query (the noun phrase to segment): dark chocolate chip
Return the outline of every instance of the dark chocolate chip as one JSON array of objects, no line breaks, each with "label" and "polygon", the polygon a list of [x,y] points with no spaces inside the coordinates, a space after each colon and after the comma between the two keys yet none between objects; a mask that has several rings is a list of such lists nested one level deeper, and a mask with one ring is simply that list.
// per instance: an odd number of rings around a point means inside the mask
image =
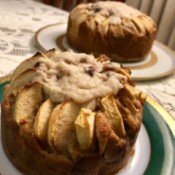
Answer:
[{"label": "dark chocolate chip", "polygon": [[41,62],[37,62],[34,66],[34,68],[38,68],[40,66]]},{"label": "dark chocolate chip", "polygon": [[85,67],[85,71],[92,77],[93,76],[95,71],[95,67],[94,66],[90,66],[86,68]]}]

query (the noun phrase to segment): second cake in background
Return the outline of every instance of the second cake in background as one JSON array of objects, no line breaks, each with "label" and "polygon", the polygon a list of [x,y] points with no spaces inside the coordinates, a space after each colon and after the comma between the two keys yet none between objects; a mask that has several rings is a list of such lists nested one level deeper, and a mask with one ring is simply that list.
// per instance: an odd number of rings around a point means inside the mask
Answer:
[{"label": "second cake in background", "polygon": [[113,61],[126,62],[140,61],[144,59],[151,49],[155,38],[157,28],[155,23],[151,18],[139,11],[125,4],[120,2],[108,1],[104,2],[100,1],[96,3],[82,4],[75,7],[70,13],[69,18],[67,30],[67,38],[70,45],[79,50],[88,53],[92,53],[96,55],[105,54],[112,57]]}]

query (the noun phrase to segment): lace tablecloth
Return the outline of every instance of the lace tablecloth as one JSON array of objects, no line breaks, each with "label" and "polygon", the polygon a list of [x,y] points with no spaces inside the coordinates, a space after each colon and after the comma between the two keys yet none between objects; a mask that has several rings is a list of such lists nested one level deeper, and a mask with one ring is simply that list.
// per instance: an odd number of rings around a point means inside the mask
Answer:
[{"label": "lace tablecloth", "polygon": [[[2,82],[2,77],[8,74],[13,71],[16,66],[22,61],[35,53],[40,49],[35,45],[34,36],[35,32],[40,28],[47,25],[60,22],[67,22],[68,13],[53,7],[44,5],[44,4],[35,1],[27,0],[0,0],[0,61],[0,76]],[[137,83],[138,87],[142,90],[146,92],[162,105],[175,119],[175,74],[168,77],[157,80],[152,81],[148,81]]]},{"label": "lace tablecloth", "polygon": [[5,75],[12,71],[18,64],[26,58],[29,57],[38,51],[38,49],[35,44],[34,39],[34,35],[37,30],[42,27],[46,25],[55,23],[60,22],[67,22],[68,13],[53,7],[44,5],[44,4],[35,1],[29,0],[0,0],[0,77]]}]

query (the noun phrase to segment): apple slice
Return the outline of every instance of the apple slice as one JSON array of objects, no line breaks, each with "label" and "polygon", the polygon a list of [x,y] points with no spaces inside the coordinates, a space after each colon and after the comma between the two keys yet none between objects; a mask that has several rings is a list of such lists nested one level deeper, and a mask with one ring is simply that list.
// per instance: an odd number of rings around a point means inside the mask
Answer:
[{"label": "apple slice", "polygon": [[32,82],[34,82],[36,76],[37,78],[37,74],[35,70],[33,69],[29,69],[25,71],[21,74],[12,82],[10,84],[8,87],[9,88],[6,88],[4,92],[6,97],[8,95],[12,92],[12,91],[20,87],[25,85],[32,84]]},{"label": "apple slice", "polygon": [[21,64],[17,66],[13,73],[11,78],[11,82],[13,82],[20,74],[24,74],[22,73],[29,69],[34,69],[37,64],[41,63],[46,61],[46,59],[50,59],[51,56],[51,59],[56,57],[57,56],[57,52],[59,52],[54,49],[52,49],[46,52],[38,52],[33,56],[31,58],[27,59],[21,63]]},{"label": "apple slice", "polygon": [[145,29],[144,24],[142,22],[142,18],[136,17],[138,18],[133,18],[132,21],[137,27],[140,33],[146,34],[144,33],[146,32]]},{"label": "apple slice", "polygon": [[69,155],[68,148],[68,143],[71,136],[74,131],[74,122],[80,110],[80,105],[77,104],[71,100],[66,100],[68,101],[65,101],[55,107],[50,117],[48,128],[48,142],[50,146],[54,151],[59,152],[59,151],[67,155]]},{"label": "apple slice", "polygon": [[99,153],[102,155],[105,149],[106,145],[108,141],[108,138],[110,134],[112,131],[111,127],[104,113],[99,113],[99,111],[96,115],[95,124],[96,128],[95,126],[96,130],[96,135],[98,140],[99,146]]},{"label": "apple slice", "polygon": [[117,106],[114,98],[112,94],[110,94],[106,96],[101,99],[101,103],[104,109],[104,111],[108,120],[111,125],[112,129],[114,129],[115,133],[119,136],[124,137],[126,133],[125,130],[123,120],[121,115]]},{"label": "apple slice", "polygon": [[18,66],[16,68],[13,73],[11,78],[11,82],[12,82],[22,73],[29,69],[34,69],[35,65],[38,63],[43,62],[41,61],[45,60],[45,57],[43,57],[42,53],[39,52],[37,53],[32,57],[28,59],[27,59],[24,61]]},{"label": "apple slice", "polygon": [[33,123],[35,116],[35,114],[39,106],[42,102],[42,89],[40,84],[38,83],[34,83],[34,84],[27,86],[23,87],[22,89],[17,96],[15,101],[13,115],[14,119],[18,125],[24,124],[27,123]]},{"label": "apple slice", "polygon": [[54,60],[54,59],[58,59],[58,55],[59,51],[54,48],[50,50],[48,50],[48,51],[43,53],[45,56],[46,57],[49,59]]},{"label": "apple slice", "polygon": [[80,111],[80,112],[75,121],[75,126],[77,138],[81,149],[84,150],[85,150],[89,149],[92,145],[93,140],[94,136],[94,131],[95,115],[96,113],[93,112],[89,109],[82,108]]},{"label": "apple slice", "polygon": [[52,101],[50,100],[52,99],[47,99],[40,107],[37,113],[34,124],[34,132],[37,138],[42,141],[46,139],[48,126],[49,118],[54,108],[54,105]]}]

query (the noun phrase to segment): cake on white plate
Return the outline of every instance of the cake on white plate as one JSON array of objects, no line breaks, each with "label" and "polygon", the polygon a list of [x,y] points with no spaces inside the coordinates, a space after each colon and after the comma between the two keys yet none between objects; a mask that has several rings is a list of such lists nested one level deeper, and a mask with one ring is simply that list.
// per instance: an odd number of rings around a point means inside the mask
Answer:
[{"label": "cake on white plate", "polygon": [[145,99],[145,95],[141,92],[136,91],[133,83],[130,77],[130,71],[119,64],[110,61],[108,57],[102,55],[95,59],[92,55],[74,53],[70,51],[64,52],[60,52],[53,50],[37,54],[21,63],[16,69],[13,74],[10,83],[4,88],[4,97],[1,108],[2,141],[3,147],[8,157],[16,167],[26,175],[81,175],[85,173],[88,175],[113,175],[126,165],[129,158],[133,152],[133,147],[138,135],[142,121],[142,110]]},{"label": "cake on white plate", "polygon": [[114,60],[112,61],[126,62],[141,61],[147,56],[151,49],[155,38],[157,29],[156,25],[152,19],[148,16],[140,11],[120,2],[108,1],[98,1],[100,2],[93,3],[81,4],[75,7],[70,13],[68,22],[67,33],[67,39],[70,45],[77,49],[86,53],[92,53],[95,55],[106,54]]}]

